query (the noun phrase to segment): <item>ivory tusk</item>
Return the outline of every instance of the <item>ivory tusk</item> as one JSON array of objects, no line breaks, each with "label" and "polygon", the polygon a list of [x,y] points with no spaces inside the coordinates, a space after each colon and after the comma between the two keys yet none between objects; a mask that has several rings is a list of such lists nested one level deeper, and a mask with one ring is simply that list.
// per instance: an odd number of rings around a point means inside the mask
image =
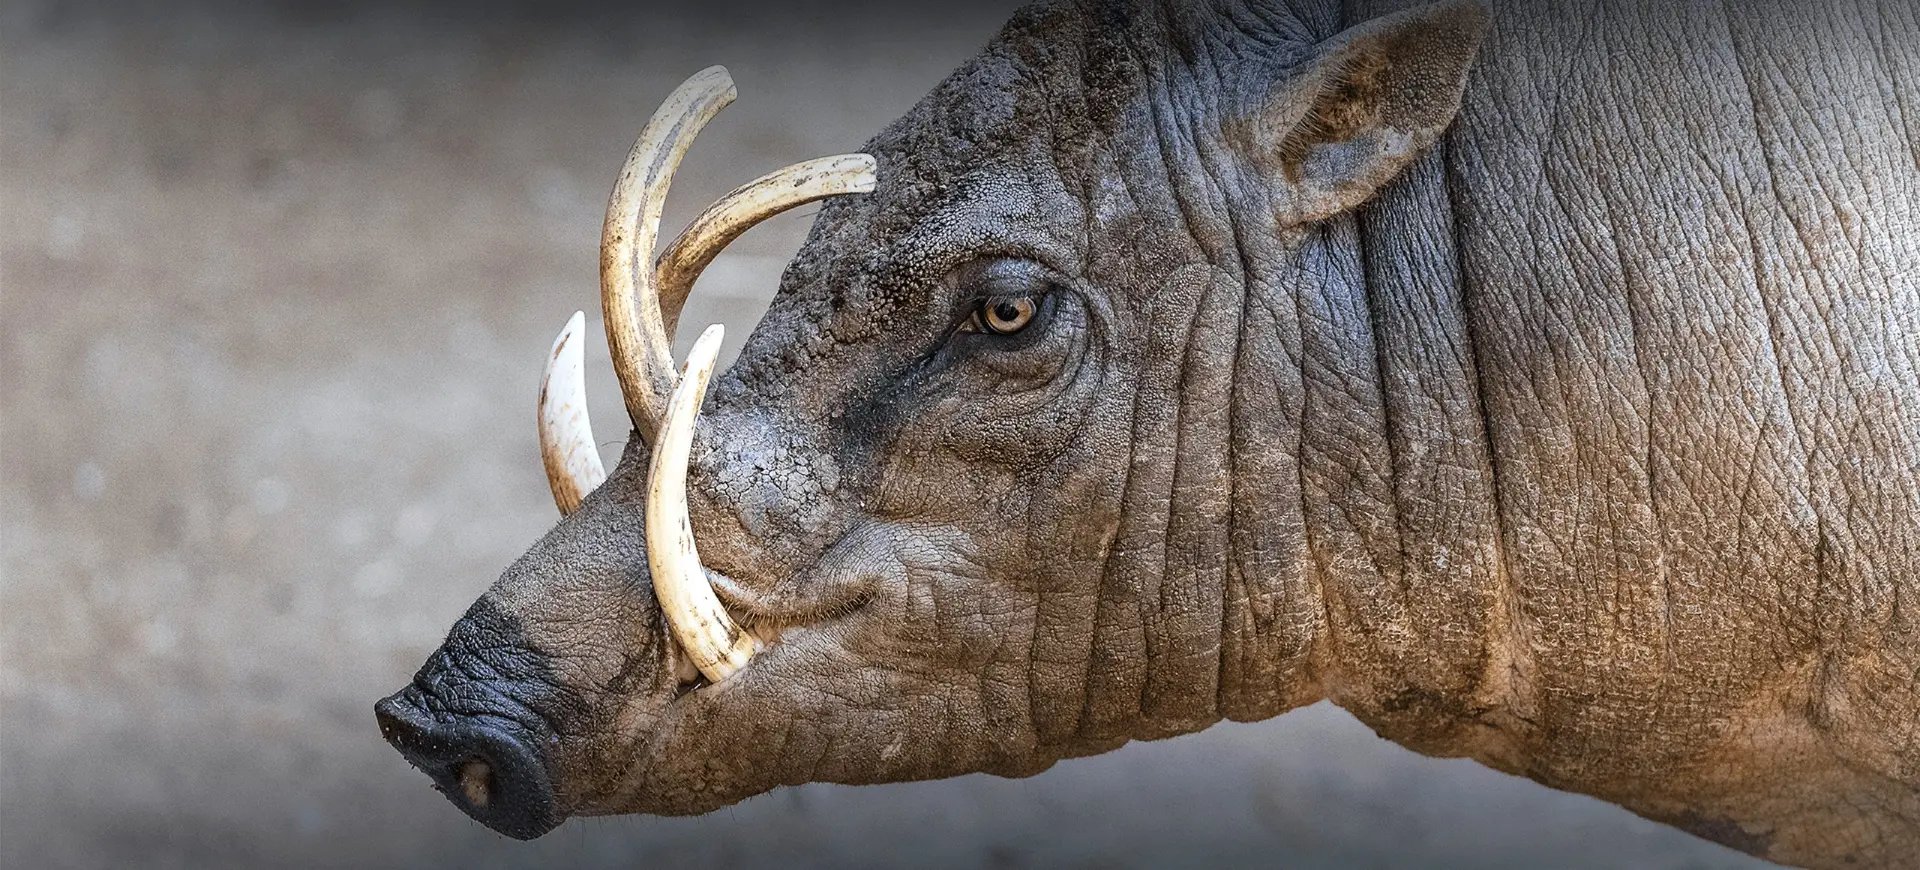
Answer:
[{"label": "ivory tusk", "polygon": [[758,649],[758,641],[733,620],[712,589],[691,531],[686,492],[686,475],[694,425],[715,365],[724,330],[719,324],[708,327],[692,347],[653,448],[646,501],[646,541],[653,586],[669,628],[687,656],[708,680],[717,683],[746,665]]},{"label": "ivory tusk", "polygon": [[546,363],[538,403],[538,427],[541,456],[556,505],[563,516],[573,513],[587,495],[607,477],[592,434],[586,401],[583,368],[584,314],[576,311],[556,338]]},{"label": "ivory tusk", "polygon": [[869,155],[856,153],[813,159],[777,170],[739,187],[702,212],[669,245],[657,265],[657,292],[665,336],[672,339],[683,307],[699,275],[723,249],[751,227],[785,211],[804,204],[839,195],[871,192],[876,184],[876,161]]},{"label": "ivory tusk", "polygon": [[603,227],[601,254],[602,301],[609,347],[629,415],[645,440],[653,444],[674,384],[671,349],[657,297],[652,260],[662,209],[675,171],[699,130],[737,96],[734,84],[724,67],[713,66],[694,74],[669,95],[642,130],[626,160],[611,195]]}]

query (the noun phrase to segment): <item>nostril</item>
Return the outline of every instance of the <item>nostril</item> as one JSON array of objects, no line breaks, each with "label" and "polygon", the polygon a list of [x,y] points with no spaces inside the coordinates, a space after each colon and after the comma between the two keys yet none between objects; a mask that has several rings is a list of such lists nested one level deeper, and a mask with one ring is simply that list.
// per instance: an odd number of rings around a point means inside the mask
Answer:
[{"label": "nostril", "polygon": [[491,766],[483,760],[474,759],[466,762],[460,767],[459,780],[463,794],[469,804],[476,809],[486,809],[493,791]]}]

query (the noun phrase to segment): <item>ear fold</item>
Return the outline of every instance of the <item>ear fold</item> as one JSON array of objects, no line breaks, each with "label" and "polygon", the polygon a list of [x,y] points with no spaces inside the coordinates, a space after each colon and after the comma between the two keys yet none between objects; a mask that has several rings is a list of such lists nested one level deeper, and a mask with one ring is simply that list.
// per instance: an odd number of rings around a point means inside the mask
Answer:
[{"label": "ear fold", "polygon": [[1489,23],[1485,8],[1474,0],[1449,0],[1389,15],[1352,27],[1322,44],[1312,59],[1266,88],[1250,116],[1242,118],[1240,144],[1250,161],[1273,180],[1284,212],[1281,219],[1289,225],[1323,219],[1360,205],[1438,138],[1458,112],[1467,73]]}]

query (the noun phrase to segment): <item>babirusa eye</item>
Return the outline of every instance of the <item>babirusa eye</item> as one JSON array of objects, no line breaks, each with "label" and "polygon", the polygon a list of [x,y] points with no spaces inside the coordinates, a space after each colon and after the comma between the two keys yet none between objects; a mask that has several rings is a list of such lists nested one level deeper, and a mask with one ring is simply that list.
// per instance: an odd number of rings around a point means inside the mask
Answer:
[{"label": "babirusa eye", "polygon": [[1016,297],[1012,298],[992,299],[982,301],[976,316],[983,329],[994,334],[1005,335],[1016,333],[1028,325],[1035,313],[1036,307],[1033,297]]}]

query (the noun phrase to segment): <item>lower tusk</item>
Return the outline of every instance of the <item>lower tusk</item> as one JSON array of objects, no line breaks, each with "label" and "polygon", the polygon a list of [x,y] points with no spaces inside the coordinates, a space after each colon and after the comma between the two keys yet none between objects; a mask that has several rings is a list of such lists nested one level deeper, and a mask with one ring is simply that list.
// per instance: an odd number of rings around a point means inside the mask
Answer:
[{"label": "lower tusk", "polygon": [[670,244],[658,261],[656,286],[665,333],[670,339],[696,279],[724,248],[753,226],[795,207],[834,196],[871,192],[876,186],[876,162],[871,155],[854,153],[814,159],[777,170],[739,187],[702,212]]},{"label": "lower tusk", "polygon": [[591,429],[586,402],[583,371],[584,315],[576,311],[556,338],[544,371],[538,407],[538,430],[542,460],[556,505],[563,516],[573,513],[589,493],[599,486],[606,476]]},{"label": "lower tusk", "polygon": [[651,457],[646,508],[646,540],[653,586],[671,632],[700,672],[711,682],[719,682],[746,665],[758,649],[758,641],[736,624],[712,590],[691,530],[685,483],[694,423],[714,369],[724,329],[718,324],[708,327],[694,344],[671,398]]}]

